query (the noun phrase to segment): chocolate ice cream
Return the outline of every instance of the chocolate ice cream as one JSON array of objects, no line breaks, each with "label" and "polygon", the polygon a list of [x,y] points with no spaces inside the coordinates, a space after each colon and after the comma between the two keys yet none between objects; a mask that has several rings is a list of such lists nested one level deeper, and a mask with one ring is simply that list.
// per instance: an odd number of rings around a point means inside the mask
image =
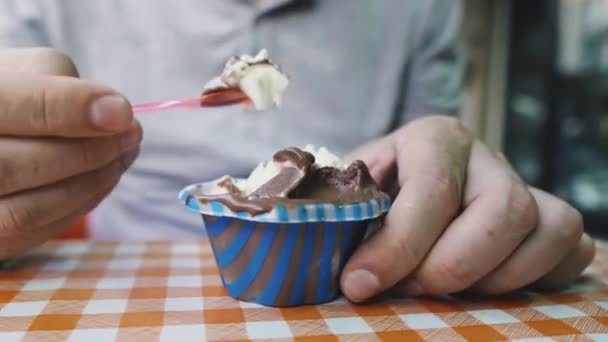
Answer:
[{"label": "chocolate ice cream", "polygon": [[315,163],[314,155],[296,147],[291,147],[277,152],[272,159],[278,173],[269,180],[249,193],[238,187],[231,177],[225,177],[217,183],[217,187],[225,189],[225,193],[200,195],[195,197],[202,203],[217,201],[225,205],[234,211],[245,211],[252,215],[268,212],[276,205],[281,204],[291,206],[311,203],[330,203],[338,205],[344,205],[366,201],[383,196],[370,174],[366,165],[363,161],[357,160],[345,168],[341,168],[330,166],[321,166]]}]

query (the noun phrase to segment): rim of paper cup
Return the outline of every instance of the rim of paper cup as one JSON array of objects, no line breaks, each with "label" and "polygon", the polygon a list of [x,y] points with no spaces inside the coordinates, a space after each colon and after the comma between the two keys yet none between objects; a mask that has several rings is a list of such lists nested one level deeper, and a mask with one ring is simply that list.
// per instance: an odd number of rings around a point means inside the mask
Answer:
[{"label": "rim of paper cup", "polygon": [[[384,193],[379,197],[367,201],[341,205],[319,202],[289,206],[278,204],[272,207],[271,211],[256,215],[252,215],[246,212],[234,212],[228,207],[218,201],[210,201],[207,205],[199,202],[194,191],[199,192],[206,187],[214,186],[218,180],[213,181],[196,183],[186,186],[179,194],[179,200],[191,210],[200,214],[219,217],[229,217],[259,222],[280,223],[338,222],[371,220],[380,217],[390,209],[391,203],[390,197]],[[236,179],[238,183],[244,179]]]}]

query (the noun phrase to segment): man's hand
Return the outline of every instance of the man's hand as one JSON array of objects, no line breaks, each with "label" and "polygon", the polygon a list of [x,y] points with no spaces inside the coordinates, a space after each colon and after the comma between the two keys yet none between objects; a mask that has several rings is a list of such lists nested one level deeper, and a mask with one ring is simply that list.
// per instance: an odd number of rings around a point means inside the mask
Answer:
[{"label": "man's hand", "polygon": [[485,294],[500,294],[530,286],[543,289],[560,287],[575,279],[591,261],[595,253],[593,241],[583,233],[583,223],[580,213],[559,198],[525,185],[502,155],[493,152],[472,136],[456,119],[436,116],[416,120],[390,135],[360,148],[349,159],[362,159],[368,164],[373,176],[384,189],[395,193],[396,197],[382,228],[358,249],[347,264],[342,279],[342,289],[347,297],[355,302],[363,301],[385,290],[393,290],[409,295],[437,295],[468,291]]},{"label": "man's hand", "polygon": [[111,89],[77,79],[77,71],[70,59],[59,52],[47,49],[0,49],[0,260],[16,256],[30,248],[43,242],[67,227],[79,217],[91,210],[113,189],[123,173],[137,156],[142,135],[141,126],[134,120],[130,105],[126,99]]}]

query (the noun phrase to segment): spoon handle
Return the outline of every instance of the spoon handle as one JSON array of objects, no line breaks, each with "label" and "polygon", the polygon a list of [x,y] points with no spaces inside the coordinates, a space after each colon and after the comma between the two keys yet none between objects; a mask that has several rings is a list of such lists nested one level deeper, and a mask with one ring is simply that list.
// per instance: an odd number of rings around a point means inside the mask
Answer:
[{"label": "spoon handle", "polygon": [[140,114],[146,112],[155,112],[167,110],[177,108],[200,108],[201,106],[202,97],[180,100],[159,101],[137,104],[132,106],[132,109],[135,114]]},{"label": "spoon handle", "polygon": [[243,92],[238,89],[231,89],[220,90],[208,93],[198,97],[187,99],[177,100],[157,101],[132,105],[133,112],[138,115],[143,113],[156,112],[178,108],[190,108],[213,107],[233,105],[247,102],[249,99]]}]

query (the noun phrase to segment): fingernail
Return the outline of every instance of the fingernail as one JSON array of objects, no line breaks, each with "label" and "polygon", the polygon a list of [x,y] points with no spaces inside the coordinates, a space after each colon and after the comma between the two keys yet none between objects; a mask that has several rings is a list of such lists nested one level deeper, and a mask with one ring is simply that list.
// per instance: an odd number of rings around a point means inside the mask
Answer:
[{"label": "fingernail", "polygon": [[141,130],[138,123],[134,121],[128,131],[123,135],[122,140],[123,146],[125,150],[129,150],[139,145],[141,141],[142,137]]},{"label": "fingernail", "polygon": [[377,294],[380,289],[380,282],[377,276],[368,271],[363,269],[359,269],[349,273],[345,276],[343,284],[343,292],[351,301],[359,302],[367,299]]},{"label": "fingernail", "polygon": [[413,296],[417,296],[423,294],[423,290],[421,286],[415,281],[412,280],[405,283],[403,288],[403,292],[407,295]]},{"label": "fingernail", "polygon": [[91,106],[90,118],[93,125],[103,130],[114,132],[121,132],[127,129],[133,120],[133,115],[128,101],[123,97],[116,95],[106,95],[94,101]]}]

